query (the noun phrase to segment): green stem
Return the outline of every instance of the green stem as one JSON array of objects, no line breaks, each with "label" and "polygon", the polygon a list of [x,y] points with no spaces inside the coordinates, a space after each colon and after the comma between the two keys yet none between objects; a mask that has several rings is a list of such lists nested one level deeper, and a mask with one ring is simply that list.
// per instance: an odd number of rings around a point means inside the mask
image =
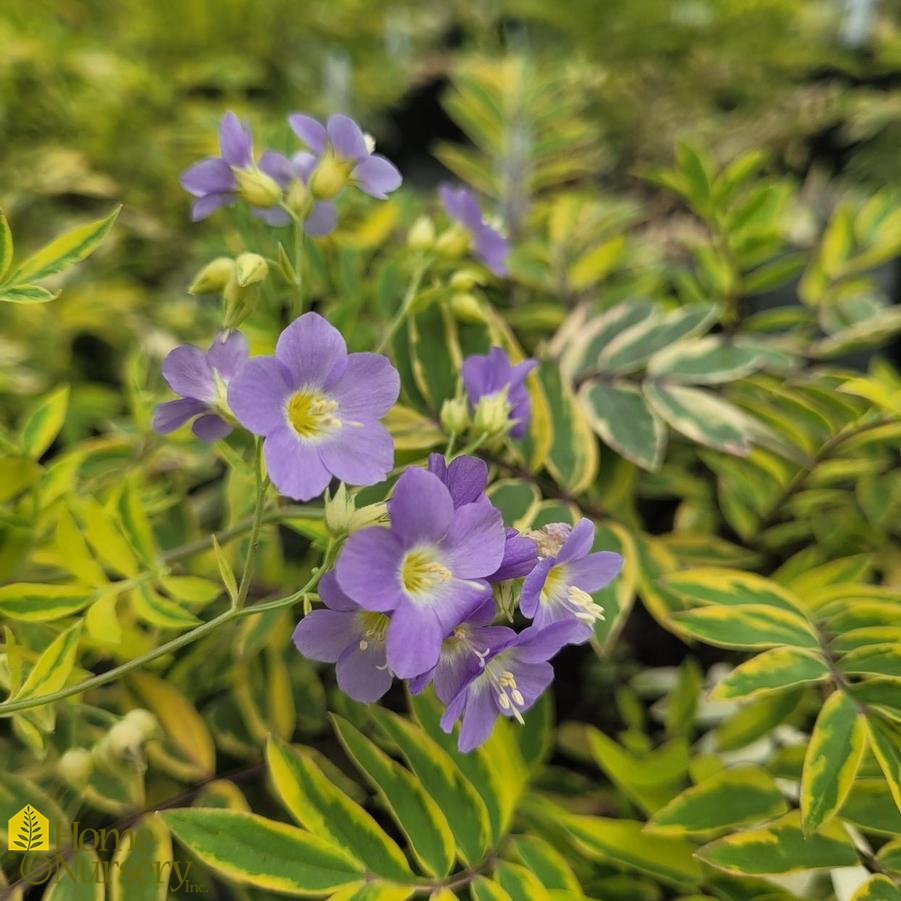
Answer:
[{"label": "green stem", "polygon": [[268,478],[264,479],[262,463],[262,443],[258,437],[255,443],[255,471],[256,499],[254,513],[250,533],[250,542],[243,569],[241,580],[233,606],[240,609],[245,604],[254,572],[256,557],[258,552],[260,532],[262,527]]},{"label": "green stem", "polygon": [[291,308],[292,314],[292,321],[301,315],[304,311],[303,280],[304,230],[302,221],[295,218],[293,224],[294,252],[293,266],[295,275],[295,286]]},{"label": "green stem", "polygon": [[420,285],[429,265],[429,259],[423,258],[416,266],[409,286],[398,312],[390,323],[375,352],[382,353],[389,344],[398,330],[409,314],[417,295]]}]

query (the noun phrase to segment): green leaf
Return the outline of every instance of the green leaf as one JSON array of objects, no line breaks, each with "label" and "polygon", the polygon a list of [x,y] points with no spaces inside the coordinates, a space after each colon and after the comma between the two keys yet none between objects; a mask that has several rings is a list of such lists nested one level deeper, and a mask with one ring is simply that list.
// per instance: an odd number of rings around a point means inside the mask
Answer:
[{"label": "green leaf", "polygon": [[875,715],[866,717],[870,748],[880,765],[893,798],[897,806],[901,809],[901,729],[896,725]]},{"label": "green leaf", "polygon": [[178,601],[183,603],[205,605],[216,599],[223,592],[219,583],[203,578],[195,576],[170,576],[161,578],[160,583],[167,593]]},{"label": "green leaf", "polygon": [[652,817],[647,828],[650,833],[675,836],[706,835],[770,819],[788,811],[788,805],[772,777],[762,767],[749,765],[723,770],[683,792]]},{"label": "green leaf", "polygon": [[501,886],[508,894],[513,901],[552,901],[547,889],[532,871],[517,864],[504,861],[499,861],[494,870],[494,877]]},{"label": "green leaf", "polygon": [[581,291],[600,281],[611,271],[618,261],[625,246],[625,236],[617,235],[605,241],[585,252],[568,268],[568,280],[571,287],[576,291]]},{"label": "green leaf", "polygon": [[489,846],[490,820],[485,804],[448,754],[422,730],[400,716],[381,708],[373,708],[373,714],[378,724],[399,750],[428,793],[443,811],[454,834],[461,857],[468,865],[479,861]]},{"label": "green leaf", "polygon": [[830,671],[824,660],[816,653],[793,648],[779,647],[764,652],[737,667],[716,685],[710,695],[713,700],[750,699],[772,691],[807,683],[821,681],[829,677]]},{"label": "green leaf", "polygon": [[[172,844],[169,832],[157,817],[145,816],[130,826],[138,840],[133,842],[123,841],[113,855],[113,865],[118,864],[117,872],[130,873],[154,872],[160,866],[172,861]],[[129,880],[127,876],[111,879],[109,885],[110,901],[165,901],[169,896],[170,874],[168,868],[162,870],[162,878],[146,882],[139,878]]]},{"label": "green leaf", "polygon": [[145,584],[141,584],[129,594],[133,608],[138,617],[150,624],[166,629],[181,630],[190,628],[199,625],[200,621],[196,616],[184,610],[177,604],[164,597]]},{"label": "green leaf", "polygon": [[85,258],[96,250],[114,223],[121,209],[120,205],[104,218],[75,228],[55,239],[23,263],[15,272],[14,277],[17,282],[36,281],[52,275]]},{"label": "green leaf", "polygon": [[858,857],[850,838],[841,826],[829,823],[817,834],[805,837],[801,829],[800,812],[795,811],[763,827],[744,831],[717,840],[697,850],[697,857],[712,866],[730,873],[742,875],[773,875],[811,869],[853,866],[858,863]]},{"label": "green leaf", "polygon": [[721,567],[700,567],[667,574],[662,578],[661,582],[694,603],[729,605],[743,605],[748,604],[769,605],[799,615],[805,615],[802,604],[794,594],[777,583],[758,575]]},{"label": "green leaf", "polygon": [[586,323],[584,311],[578,310],[572,314],[561,329],[561,335],[569,342],[560,362],[561,372],[568,378],[574,378],[588,372],[597,372],[597,358],[613,338],[633,326],[653,316],[657,307],[651,301],[639,300],[618,304]]},{"label": "green leaf", "polygon": [[703,874],[693,855],[694,847],[687,841],[643,833],[643,823],[638,821],[577,815],[567,815],[562,822],[575,840],[579,850],[593,858],[616,863],[650,876],[665,884],[681,889],[696,887],[702,882]]},{"label": "green leaf", "polygon": [[158,814],[176,837],[204,863],[226,878],[237,883],[296,896],[328,894],[361,878],[364,867],[345,851],[320,837],[291,826],[253,814],[233,810],[195,808],[162,811]]},{"label": "green leaf", "polygon": [[12,232],[5,214],[0,209],[0,280],[4,279],[10,268],[14,253],[14,245]]},{"label": "green leaf", "polygon": [[848,821],[866,832],[889,836],[901,835],[901,810],[895,803],[890,793],[886,791],[885,781],[881,778],[865,779],[857,778],[850,793],[839,814],[842,820]]},{"label": "green leaf", "polygon": [[59,295],[60,291],[51,291],[39,285],[25,284],[17,284],[0,288],[0,302],[5,302],[21,304],[44,303],[54,300]]},{"label": "green leaf", "polygon": [[865,882],[851,897],[850,901],[901,901],[901,889],[889,877],[882,875],[876,875]]},{"label": "green leaf", "polygon": [[270,774],[281,801],[299,824],[315,834],[324,836],[350,852],[371,871],[387,878],[403,882],[412,878],[412,873],[400,848],[385,833],[372,817],[331,782],[310,758],[300,755],[295,749],[271,739],[267,746],[267,760]]},{"label": "green leaf", "polygon": [[564,856],[541,837],[533,835],[517,835],[510,838],[510,847],[522,863],[537,876],[546,888],[564,890],[581,895],[582,889],[578,879]]},{"label": "green leaf", "polygon": [[746,456],[749,446],[748,436],[749,432],[748,418],[738,408],[709,392],[685,386],[645,382],[643,392],[654,411],[675,430],[689,439],[706,446],[739,456]]},{"label": "green leaf", "polygon": [[718,336],[708,336],[702,338],[679,342],[664,348],[654,355],[648,363],[647,371],[649,375],[671,382],[694,384],[715,384],[736,380],[754,371],[759,366],[760,354],[752,347],[729,342]]},{"label": "green leaf", "polygon": [[816,831],[836,813],[845,801],[851,789],[866,747],[866,729],[865,720],[857,703],[842,691],[834,691],[821,708],[812,733],[805,757],[800,796],[803,830],[808,834]]},{"label": "green leaf", "polygon": [[882,644],[871,644],[851,651],[843,656],[838,663],[839,669],[845,674],[859,674],[883,676],[901,678],[901,647],[896,643],[886,643]]},{"label": "green leaf", "polygon": [[473,901],[513,901],[509,894],[496,882],[484,876],[478,875],[469,886]]},{"label": "green leaf", "polygon": [[595,381],[582,384],[577,395],[583,412],[591,428],[612,448],[630,461],[647,470],[657,470],[662,463],[666,440],[666,430],[662,422],[646,404],[638,387],[626,381],[599,382]]},{"label": "green leaf", "polygon": [[353,726],[339,717],[332,716],[337,735],[351,760],[379,794],[382,801],[408,840],[413,854],[426,871],[435,876],[445,876],[453,865],[455,848],[453,834],[440,807],[424,790],[420,783],[404,768],[389,757]]},{"label": "green leaf", "polygon": [[672,622],[679,631],[713,645],[730,648],[761,648],[785,645],[802,648],[815,649],[819,647],[819,641],[812,627],[798,616],[781,609],[760,604],[747,604],[739,606],[717,605],[672,613]]},{"label": "green leaf", "polygon": [[138,560],[124,536],[120,522],[114,514],[107,511],[98,501],[91,497],[84,497],[79,499],[75,509],[85,528],[85,537],[102,563],[124,576],[133,577],[137,575],[140,569]]},{"label": "green leaf", "polygon": [[90,874],[96,871],[103,872],[102,865],[96,852],[90,849],[79,848],[66,862],[68,869],[73,875],[69,876],[62,864],[59,865],[58,876],[51,878],[49,887],[43,896],[43,901],[103,901],[105,894],[104,882],[100,879],[93,881],[83,881],[80,874],[84,872]]},{"label": "green leaf", "polygon": [[798,707],[803,695],[801,689],[792,689],[784,691],[776,691],[760,696],[741,706],[739,710],[715,729],[713,734],[717,748],[721,751],[732,751],[745,747],[758,739],[786,720]]},{"label": "green leaf", "polygon": [[401,886],[378,881],[368,881],[348,885],[329,897],[329,901],[405,901],[412,896],[415,891],[414,887]]},{"label": "green leaf", "polygon": [[568,386],[562,381],[559,368],[545,364],[539,369],[539,376],[548,400],[551,417],[553,439],[546,466],[556,482],[570,493],[576,495],[584,491],[593,484],[597,476],[599,455],[595,436]]},{"label": "green leaf", "polygon": [[81,623],[77,623],[58,635],[40,655],[20,688],[9,700],[16,700],[39,697],[57,691],[64,686],[70,675],[77,659],[77,649],[81,631]]},{"label": "green leaf", "polygon": [[0,615],[10,619],[28,622],[49,622],[75,613],[87,606],[95,597],[91,589],[80,586],[57,585],[34,583],[15,583],[0,587]]},{"label": "green leaf", "polygon": [[59,433],[65,420],[69,396],[69,386],[65,385],[42,398],[23,423],[20,434],[21,443],[27,455],[34,460],[38,460],[51,445]]},{"label": "green leaf", "polygon": [[212,542],[213,550],[220,576],[233,605],[236,603],[238,595],[238,587],[236,578],[234,572],[229,563],[220,544],[215,535],[212,535]]}]

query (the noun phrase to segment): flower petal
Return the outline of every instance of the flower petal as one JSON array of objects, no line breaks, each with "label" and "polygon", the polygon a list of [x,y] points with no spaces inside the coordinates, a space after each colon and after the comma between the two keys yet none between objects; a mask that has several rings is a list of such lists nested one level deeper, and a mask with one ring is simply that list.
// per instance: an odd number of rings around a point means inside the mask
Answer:
[{"label": "flower petal", "polygon": [[298,624],[293,634],[293,640],[297,650],[307,658],[325,662],[336,662],[347,647],[359,644],[360,638],[360,630],[357,614],[323,609],[317,609],[305,615]]},{"label": "flower petal", "polygon": [[331,480],[331,475],[322,464],[315,447],[302,441],[292,429],[285,425],[267,434],[264,444],[264,452],[267,470],[272,481],[281,494],[298,501],[307,501],[321,495]]},{"label": "flower petal", "polygon": [[292,387],[298,388],[304,386],[323,387],[342,374],[347,362],[346,344],[340,332],[318,313],[308,312],[297,318],[283,330],[276,345],[276,358],[291,371]]},{"label": "flower petal", "polygon": [[397,482],[391,499],[388,503],[392,531],[396,534],[405,548],[428,542],[439,543],[446,535],[453,518],[453,504],[448,490],[436,476],[422,469],[410,468],[401,475]]},{"label": "flower petal", "polygon": [[325,127],[317,120],[310,116],[303,114],[293,114],[288,117],[288,124],[297,137],[313,151],[317,154],[321,154],[325,151],[328,138],[328,134]]},{"label": "flower petal", "polygon": [[505,545],[503,558],[498,570],[489,577],[489,581],[496,582],[517,578],[528,575],[534,568],[537,563],[537,549],[533,540],[518,533],[516,529],[508,528],[505,534]]},{"label": "flower petal", "polygon": [[321,600],[329,609],[346,612],[354,612],[362,609],[340,588],[334,569],[323,575],[318,586],[318,593]]},{"label": "flower petal", "polygon": [[202,441],[209,443],[222,439],[232,432],[232,426],[216,414],[208,414],[200,417],[193,423],[192,428],[194,435]]},{"label": "flower petal", "polygon": [[230,193],[236,189],[236,181],[233,173],[227,162],[220,158],[208,158],[192,166],[181,175],[180,180],[181,185],[190,193],[198,197],[203,197],[210,194]]},{"label": "flower petal", "polygon": [[523,583],[519,604],[521,612],[529,618],[533,618],[539,609],[541,592],[547,579],[548,574],[555,564],[555,558],[547,558],[539,559],[535,567],[526,577]]},{"label": "flower petal", "polygon": [[[523,698],[524,703],[519,706],[520,711],[525,711],[529,709],[552,683],[554,675],[552,664],[543,661],[533,662],[517,662],[512,668],[517,687]],[[501,710],[504,715],[513,716],[512,708],[508,711]]]},{"label": "flower petal", "polygon": [[482,225],[482,213],[478,203],[472,192],[465,188],[456,188],[446,185],[441,187],[439,191],[443,206],[450,217],[458,222],[474,235]]},{"label": "flower petal", "polygon": [[372,485],[384,480],[394,463],[394,446],[390,433],[379,423],[370,420],[344,426],[329,439],[317,445],[321,462],[332,475],[351,485],[360,486]]},{"label": "flower petal", "polygon": [[444,554],[455,576],[465,579],[475,579],[487,577],[495,572],[502,563],[506,541],[501,512],[488,502],[478,502],[464,505],[455,511],[452,523],[443,544]]},{"label": "flower petal", "polygon": [[328,202],[320,202],[315,204],[312,211],[303,223],[304,232],[314,237],[323,237],[331,233],[337,227],[337,209],[334,203]]},{"label": "flower petal", "polygon": [[366,649],[361,649],[359,644],[348,647],[337,661],[336,673],[338,685],[344,693],[353,699],[362,703],[372,703],[382,697],[390,688],[393,677],[386,664],[386,654],[384,642],[370,642]]},{"label": "flower petal", "polygon": [[623,564],[622,556],[614,552],[597,552],[588,555],[582,559],[574,561],[568,566],[570,580],[572,584],[587,592],[594,592],[610,583],[619,573]]},{"label": "flower petal", "polygon": [[595,528],[593,523],[587,518],[582,518],[576,524],[559,551],[556,558],[558,563],[568,562],[578,560],[586,556],[591,549],[594,540]]},{"label": "flower petal", "polygon": [[228,388],[228,401],[233,414],[244,427],[258,435],[266,435],[286,424],[284,403],[291,390],[290,372],[273,356],[262,356],[253,358],[244,363],[230,381]]},{"label": "flower petal", "polygon": [[198,199],[192,206],[191,215],[192,221],[197,222],[207,217],[220,208],[229,204],[234,200],[234,193],[217,193],[207,195]]},{"label": "flower petal", "polygon": [[171,351],[163,362],[161,369],[162,375],[173,391],[184,397],[207,402],[216,400],[216,388],[212,370],[204,352],[192,345],[180,345]]},{"label": "flower petal", "polygon": [[168,434],[177,429],[193,417],[204,413],[208,407],[201,402],[190,398],[174,400],[158,405],[153,412],[152,427],[157,434]]},{"label": "flower petal", "polygon": [[228,382],[248,357],[248,343],[244,335],[237,331],[232,331],[227,336],[220,332],[207,352],[207,359],[211,367],[216,370],[224,381]]},{"label": "flower petal", "polygon": [[458,749],[464,753],[471,751],[485,742],[490,736],[499,713],[499,709],[488,685],[476,687],[474,684],[470,689],[458,739]]},{"label": "flower petal", "polygon": [[330,387],[330,395],[339,405],[339,415],[342,420],[377,419],[385,415],[396,402],[400,392],[400,381],[398,373],[387,357],[373,353],[353,353],[348,356],[347,367],[339,380]]},{"label": "flower petal", "polygon": [[255,207],[251,207],[251,212],[256,218],[261,220],[274,227],[279,227],[287,225],[292,221],[289,215],[284,209],[277,207],[265,208]]},{"label": "flower petal", "polygon": [[583,643],[592,632],[589,628],[587,636],[584,631],[585,624],[571,617],[569,619],[541,628],[532,625],[519,634],[515,649],[515,656],[517,660],[529,663],[536,663],[550,660],[566,645]]},{"label": "flower petal", "polygon": [[491,271],[497,276],[502,277],[507,275],[506,261],[510,251],[510,246],[508,242],[499,232],[487,225],[482,225],[475,234],[473,250],[475,256]]},{"label": "flower petal", "polygon": [[353,534],[348,538],[337,561],[335,571],[339,585],[346,594],[365,609],[380,612],[393,611],[403,597],[400,579],[400,568],[403,551],[397,539],[390,529],[378,527],[369,527]]},{"label": "flower petal", "polygon": [[363,192],[377,199],[386,199],[389,193],[399,188],[402,182],[402,177],[399,171],[389,160],[377,153],[359,162],[352,172],[352,178]]},{"label": "flower petal", "polygon": [[292,163],[285,155],[275,151],[267,150],[260,157],[258,166],[260,170],[275,180],[284,190],[294,178],[294,171]]},{"label": "flower petal", "polygon": [[329,117],[327,125],[328,137],[336,155],[341,159],[360,162],[368,157],[369,153],[363,132],[354,120],[345,114],[335,114]]},{"label": "flower petal", "polygon": [[307,184],[312,173],[318,163],[319,159],[316,155],[305,151],[299,151],[293,155],[291,159],[292,169],[295,176],[303,183]]},{"label": "flower petal", "polygon": [[399,678],[406,679],[414,678],[427,672],[438,662],[442,641],[447,635],[431,607],[417,605],[405,600],[395,611],[388,627],[386,638],[387,661],[391,669]]},{"label": "flower petal", "polygon": [[228,111],[223,118],[220,126],[219,137],[220,148],[222,156],[226,163],[237,168],[248,168],[252,163],[252,142],[251,133],[248,127],[240,121],[234,113]]}]

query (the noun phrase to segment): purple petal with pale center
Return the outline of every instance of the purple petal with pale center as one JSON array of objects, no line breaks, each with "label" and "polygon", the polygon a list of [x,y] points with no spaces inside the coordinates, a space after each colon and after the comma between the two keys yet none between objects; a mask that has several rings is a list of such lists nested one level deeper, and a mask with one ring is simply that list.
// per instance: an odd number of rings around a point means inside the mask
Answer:
[{"label": "purple petal with pale center", "polygon": [[456,510],[443,547],[445,557],[455,576],[466,579],[471,578],[475,579],[487,577],[495,572],[502,562],[505,546],[505,533],[501,513],[489,503],[478,502],[465,505]]},{"label": "purple petal with pale center", "polygon": [[348,356],[347,367],[339,380],[330,387],[330,395],[339,405],[339,414],[342,420],[374,419],[383,417],[397,401],[400,390],[399,374],[386,356],[372,353],[353,353]]},{"label": "purple petal with pale center", "polygon": [[226,161],[220,158],[210,158],[194,164],[180,176],[180,184],[190,193],[198,197],[203,197],[210,194],[227,194],[236,190],[236,182],[234,174]]},{"label": "purple petal with pale center", "polygon": [[228,111],[223,118],[220,127],[219,135],[220,149],[223,159],[231,166],[238,168],[248,168],[252,163],[252,140],[249,128],[241,122],[234,113]]},{"label": "purple petal with pale center", "polygon": [[220,333],[210,347],[207,353],[207,359],[211,367],[218,372],[223,380],[227,383],[231,379],[248,357],[248,345],[245,336],[237,331],[232,331],[226,336]]},{"label": "purple petal with pale center", "polygon": [[378,422],[364,420],[351,425],[346,425],[336,432],[330,440],[323,441],[317,445],[321,462],[331,474],[350,485],[363,486],[373,485],[384,480],[394,463],[394,446],[390,433]]},{"label": "purple petal with pale center", "polygon": [[168,434],[177,429],[193,417],[204,413],[207,408],[205,404],[193,399],[188,398],[170,401],[159,405],[154,410],[152,422],[152,429],[159,434]]},{"label": "purple petal with pale center", "polygon": [[232,432],[232,426],[216,414],[208,414],[200,417],[193,423],[192,430],[196,437],[207,443],[211,443],[217,440],[224,438]]},{"label": "purple petal with pale center", "polygon": [[292,386],[296,387],[307,386],[320,388],[328,385],[343,373],[347,363],[346,343],[340,332],[318,313],[308,312],[297,318],[283,330],[276,345],[276,358],[291,371]]},{"label": "purple petal with pale center", "polygon": [[212,370],[205,354],[198,348],[191,345],[181,345],[170,352],[161,366],[162,375],[173,391],[184,397],[209,402],[216,399],[216,388]]},{"label": "purple petal with pale center", "polygon": [[343,591],[363,608],[378,612],[388,612],[394,609],[404,597],[400,579],[400,568],[403,551],[399,542],[391,530],[379,527],[369,527],[353,534],[348,538],[337,561],[335,570],[338,582]]},{"label": "purple petal with pale center", "polygon": [[302,441],[296,433],[289,426],[285,425],[267,434],[264,444],[264,454],[268,473],[273,483],[281,494],[298,501],[307,501],[321,495],[331,480],[331,475],[323,465],[314,446]]},{"label": "purple petal with pale center", "polygon": [[381,155],[375,154],[359,162],[352,172],[352,177],[363,192],[377,199],[387,199],[388,194],[401,186],[402,177],[399,171],[391,162]]},{"label": "purple petal with pale center", "polygon": [[328,138],[328,134],[325,127],[317,120],[305,114],[293,114],[288,117],[289,125],[297,137],[313,151],[317,154],[321,154],[325,151]]},{"label": "purple petal with pale center", "polygon": [[438,478],[425,470],[410,468],[401,475],[396,484],[392,498],[388,503],[392,529],[406,549],[422,543],[436,543],[442,540],[450,527],[453,515],[453,504],[448,490]]},{"label": "purple petal with pale center", "polygon": [[291,374],[274,356],[262,356],[253,358],[244,363],[230,381],[228,388],[228,401],[233,414],[244,427],[258,435],[266,435],[286,425],[285,402],[291,391]]},{"label": "purple petal with pale center", "polygon": [[293,641],[298,651],[306,657],[323,662],[336,662],[344,651],[350,646],[358,644],[360,640],[360,633],[358,614],[324,609],[317,609],[309,613],[300,621],[293,634]]},{"label": "purple petal with pale center", "polygon": [[442,642],[446,635],[444,628],[430,607],[416,605],[406,599],[393,614],[387,632],[386,645],[388,665],[399,678],[408,679],[427,673],[438,661]]},{"label": "purple petal with pale center", "polygon": [[327,125],[328,136],[335,153],[340,159],[352,161],[359,163],[368,157],[369,153],[363,132],[354,120],[345,114],[335,114],[329,117]]}]

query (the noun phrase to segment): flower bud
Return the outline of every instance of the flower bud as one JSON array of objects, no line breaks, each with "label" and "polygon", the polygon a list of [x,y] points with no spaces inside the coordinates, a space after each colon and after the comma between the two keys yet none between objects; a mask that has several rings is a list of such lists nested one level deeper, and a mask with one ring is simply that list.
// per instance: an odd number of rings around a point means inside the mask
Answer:
[{"label": "flower bud", "polygon": [[74,788],[80,790],[86,785],[92,774],[94,765],[91,752],[84,748],[73,748],[68,750],[62,755],[57,763],[57,772],[61,779]]},{"label": "flower bud", "polygon": [[237,282],[237,279],[233,279],[226,288],[223,295],[225,307],[224,327],[226,331],[235,330],[253,312],[260,297],[260,284],[252,284],[242,288]]},{"label": "flower bud", "polygon": [[352,534],[357,531],[380,522],[385,522],[387,519],[387,504],[383,502],[368,505],[357,510],[351,515],[347,530],[348,534]]},{"label": "flower bud", "polygon": [[497,393],[481,397],[476,406],[473,419],[474,431],[478,434],[485,434],[489,436],[498,436],[506,434],[511,426],[510,417],[511,409],[506,390]]},{"label": "flower bud", "polygon": [[435,241],[436,233],[433,221],[428,216],[420,216],[413,224],[408,233],[407,240],[409,249],[424,251],[430,249]]},{"label": "flower bud", "polygon": [[207,264],[196,276],[188,289],[189,293],[193,295],[217,293],[225,289],[235,272],[235,262],[227,257],[219,257]]},{"label": "flower bud", "polygon": [[440,422],[445,433],[458,435],[464,433],[469,425],[469,413],[467,401],[461,397],[444,400],[440,414]]},{"label": "flower bud", "polygon": [[159,722],[156,716],[149,711],[143,708],[134,708],[128,712],[124,718],[124,722],[129,723],[132,728],[146,741],[158,736],[160,732]]},{"label": "flower bud", "polygon": [[234,168],[233,172],[236,179],[240,196],[253,206],[265,208],[277,206],[282,201],[282,190],[280,186],[272,177],[258,170],[253,170]]},{"label": "flower bud", "polygon": [[324,501],[324,514],[327,527],[332,535],[342,535],[348,532],[351,520],[356,508],[354,498],[348,492],[345,485],[342,481],[333,494]]},{"label": "flower bud", "polygon": [[478,299],[472,293],[457,293],[451,298],[450,305],[451,310],[458,321],[465,323],[483,323],[487,321],[487,318]]},{"label": "flower bud", "polygon": [[241,288],[264,281],[268,273],[268,262],[261,256],[254,253],[243,253],[235,259],[235,280]]},{"label": "flower bud", "polygon": [[295,179],[289,187],[286,202],[289,209],[299,217],[303,218],[309,215],[313,208],[314,204],[314,200],[309,187],[299,180]]},{"label": "flower bud", "polygon": [[350,172],[347,163],[339,160],[329,153],[321,158],[310,178],[309,187],[314,197],[319,200],[330,200],[337,196],[347,184]]},{"label": "flower bud", "polygon": [[467,253],[470,243],[470,238],[468,234],[462,227],[454,226],[441,234],[437,240],[435,247],[438,252],[443,256],[450,259],[455,259],[463,256]]},{"label": "flower bud", "polygon": [[483,273],[474,269],[461,269],[454,273],[450,282],[453,291],[464,292],[470,291],[476,285],[484,284],[485,278]]}]

